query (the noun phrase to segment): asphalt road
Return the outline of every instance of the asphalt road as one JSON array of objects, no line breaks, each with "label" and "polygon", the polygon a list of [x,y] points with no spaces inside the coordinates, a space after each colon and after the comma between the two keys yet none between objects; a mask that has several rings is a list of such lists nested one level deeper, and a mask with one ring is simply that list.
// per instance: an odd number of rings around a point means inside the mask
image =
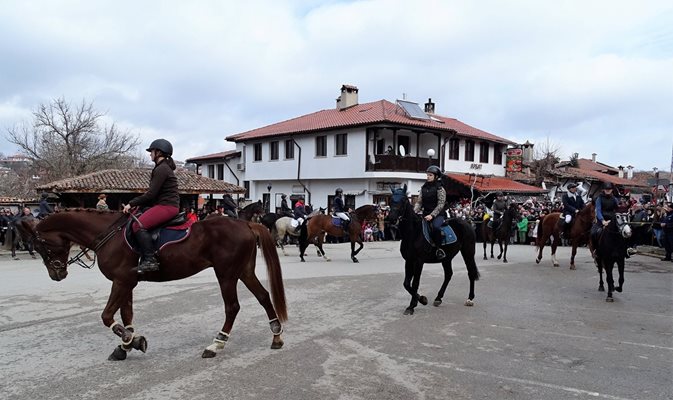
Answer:
[{"label": "asphalt road", "polygon": [[[615,294],[615,303],[605,303],[605,294],[597,292],[597,273],[585,249],[580,249],[575,272],[568,269],[568,249],[558,249],[562,267],[552,268],[548,250],[541,265],[536,265],[532,246],[510,246],[508,263],[476,259],[483,278],[477,282],[475,307],[463,306],[469,288],[463,260],[455,259],[454,276],[441,307],[419,306],[413,316],[401,315],[411,299],[402,287],[403,265],[396,242],[367,243],[356,265],[348,260],[348,244],[325,246],[332,263],[318,259],[311,252],[307,263],[299,263],[296,248],[289,248],[290,257],[282,257],[290,319],[284,327],[284,349],[270,350],[272,336],[262,308],[242,284],[238,286],[242,307],[225,350],[212,360],[199,357],[223,323],[223,307],[214,275],[210,269],[190,279],[163,284],[141,283],[135,293],[136,328],[149,339],[148,353],[132,352],[125,362],[106,361],[119,340],[99,321],[110,284],[100,273],[74,267],[64,282],[51,282],[43,265],[22,253],[20,262],[0,254],[0,398],[9,399],[245,399],[561,399],[578,398],[621,399],[672,399],[673,391],[673,264],[640,255],[627,260],[625,292]],[[420,292],[433,299],[443,276],[440,265],[426,265]],[[258,273],[264,277],[263,260],[258,256]]]}]

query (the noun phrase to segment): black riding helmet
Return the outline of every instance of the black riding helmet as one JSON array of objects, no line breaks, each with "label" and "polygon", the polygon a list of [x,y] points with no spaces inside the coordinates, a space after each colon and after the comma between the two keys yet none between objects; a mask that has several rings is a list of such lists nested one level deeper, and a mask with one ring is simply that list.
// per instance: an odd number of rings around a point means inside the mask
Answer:
[{"label": "black riding helmet", "polygon": [[430,165],[426,170],[426,173],[430,173],[434,174],[436,178],[439,178],[442,174],[442,173],[439,167],[434,165]]},{"label": "black riding helmet", "polygon": [[171,143],[167,140],[163,139],[155,139],[145,151],[149,152],[153,150],[158,150],[168,156],[172,156],[173,151],[173,147]]},{"label": "black riding helmet", "polygon": [[335,191],[335,195],[336,194],[338,195],[343,193],[343,190],[341,188],[337,188]]}]

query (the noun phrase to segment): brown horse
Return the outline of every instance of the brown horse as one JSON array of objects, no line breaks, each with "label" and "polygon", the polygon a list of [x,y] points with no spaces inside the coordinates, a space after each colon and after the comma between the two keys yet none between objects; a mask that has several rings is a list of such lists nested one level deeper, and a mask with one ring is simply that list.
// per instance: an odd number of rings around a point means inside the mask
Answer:
[{"label": "brown horse", "polygon": [[[318,256],[322,256],[325,260],[330,261],[326,256],[322,247],[326,233],[336,237],[348,236],[351,244],[351,260],[356,263],[359,262],[356,256],[363,247],[363,242],[361,232],[361,222],[375,220],[377,217],[377,205],[363,205],[350,214],[351,220],[347,232],[340,226],[333,225],[331,215],[318,214],[309,218],[302,226],[299,239],[300,247],[300,260],[305,263],[304,253],[310,242],[315,244],[318,249]],[[355,251],[355,242],[360,246]]]},{"label": "brown horse", "polygon": [[[490,257],[494,258],[493,248],[496,241],[499,243],[500,252],[497,258],[498,260],[502,258],[504,263],[508,263],[506,255],[509,242],[515,222],[519,219],[518,206],[516,203],[511,203],[507,210],[504,213],[500,221],[500,225],[495,230],[488,226],[488,222],[484,221],[482,224],[482,232],[483,248],[484,254],[483,259],[487,261],[487,242],[491,245]],[[503,243],[504,245],[504,252],[503,249]]]},{"label": "brown horse", "polygon": [[[239,278],[253,294],[264,308],[268,316],[273,337],[271,348],[275,349],[283,347],[281,322],[287,319],[286,303],[279,259],[269,232],[263,225],[230,218],[221,218],[197,222],[192,225],[190,236],[184,241],[167,246],[157,254],[161,266],[160,271],[139,275],[131,269],[138,265],[138,255],[129,248],[123,236],[123,228],[128,220],[128,216],[117,211],[99,211],[91,209],[74,209],[50,215],[33,228],[27,224],[23,224],[23,228],[31,232],[36,250],[42,257],[52,280],[61,281],[68,275],[67,267],[73,260],[68,260],[71,244],[76,243],[93,250],[98,258],[98,267],[105,277],[112,281],[112,289],[107,303],[101,316],[103,323],[122,339],[122,344],[109,356],[110,360],[123,360],[131,349],[146,351],[147,340],[133,331],[133,290],[141,277],[146,281],[162,282],[186,278],[212,266],[219,283],[224,302],[225,314],[224,325],[212,344],[207,347],[201,356],[205,358],[214,357],[225,345],[240,307],[237,295],[237,283]],[[268,293],[261,284],[255,274],[255,267],[257,242],[261,248],[266,262],[273,304]],[[120,309],[122,323],[115,321],[114,315]]]},{"label": "brown horse", "polygon": [[[591,249],[590,234],[591,227],[595,218],[595,209],[593,203],[590,202],[576,214],[570,230],[569,241],[572,246],[570,265],[571,270],[575,269],[575,258],[578,246],[589,245]],[[538,252],[536,263],[540,263],[544,247],[548,240],[553,237],[551,244],[551,255],[553,266],[558,267],[559,263],[555,256],[556,250],[561,242],[561,234],[558,222],[562,214],[557,212],[546,215],[540,223],[539,222],[536,244]]]}]

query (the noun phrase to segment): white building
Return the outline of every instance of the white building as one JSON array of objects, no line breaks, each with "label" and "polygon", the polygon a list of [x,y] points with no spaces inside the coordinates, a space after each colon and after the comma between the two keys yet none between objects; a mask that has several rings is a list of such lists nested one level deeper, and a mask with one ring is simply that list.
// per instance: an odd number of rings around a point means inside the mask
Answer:
[{"label": "white building", "polygon": [[417,193],[425,180],[425,169],[433,163],[447,172],[505,176],[505,150],[514,142],[478,129],[451,118],[434,114],[434,104],[429,100],[423,110],[415,103],[399,100],[394,103],[384,100],[358,104],[358,87],[343,85],[335,108],[316,112],[230,136],[225,139],[236,143],[236,150],[188,159],[198,165],[198,173],[217,179],[223,179],[244,187],[248,190],[246,197],[253,200],[262,199],[273,211],[280,206],[280,194],[289,194],[292,200],[302,196],[314,207],[328,207],[337,186],[343,189],[347,206],[355,207],[387,200],[391,188],[406,184],[411,193]]}]

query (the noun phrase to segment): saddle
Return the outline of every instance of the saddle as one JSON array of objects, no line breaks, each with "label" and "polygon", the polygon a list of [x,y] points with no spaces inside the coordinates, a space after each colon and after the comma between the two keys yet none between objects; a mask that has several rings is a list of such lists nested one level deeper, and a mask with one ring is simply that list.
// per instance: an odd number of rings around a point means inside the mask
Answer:
[{"label": "saddle", "polygon": [[[154,249],[157,253],[165,247],[172,244],[178,243],[187,239],[191,232],[191,225],[195,222],[187,219],[185,213],[181,212],[177,216],[156,228],[149,231],[153,239]],[[124,236],[126,244],[136,253],[141,254],[141,251],[131,227],[132,223],[136,221],[130,217],[124,229]]]},{"label": "saddle", "polygon": [[[449,224],[450,219],[446,219],[440,228],[442,239],[441,245],[446,245],[454,243],[457,241],[457,237],[453,229]],[[434,230],[429,222],[423,219],[422,222],[423,235],[425,239],[429,244],[433,244],[434,242],[431,235],[432,231]]]}]

